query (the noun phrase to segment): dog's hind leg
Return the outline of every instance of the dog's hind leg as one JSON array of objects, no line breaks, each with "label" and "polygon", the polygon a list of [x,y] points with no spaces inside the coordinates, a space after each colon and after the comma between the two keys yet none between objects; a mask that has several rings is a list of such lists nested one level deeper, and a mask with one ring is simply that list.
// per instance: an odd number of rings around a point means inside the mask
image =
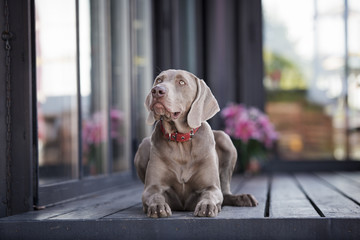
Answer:
[{"label": "dog's hind leg", "polygon": [[237,152],[230,138],[227,134],[222,131],[213,130],[214,135],[216,144],[216,150],[219,160],[219,172],[220,178],[221,188],[223,195],[231,194],[230,188],[230,184],[232,176],[235,166],[237,158]]},{"label": "dog's hind leg", "polygon": [[147,166],[149,161],[150,153],[151,141],[150,137],[148,137],[144,139],[143,140],[139,146],[134,159],[134,163],[139,177],[142,182],[145,183],[145,178]]},{"label": "dog's hind leg", "polygon": [[253,195],[249,194],[233,195],[230,189],[230,183],[237,159],[237,152],[230,138],[227,134],[222,131],[213,131],[216,143],[216,150],[218,155],[219,161],[219,171],[221,187],[224,199],[223,201],[223,205],[234,206],[255,206],[259,204]]}]

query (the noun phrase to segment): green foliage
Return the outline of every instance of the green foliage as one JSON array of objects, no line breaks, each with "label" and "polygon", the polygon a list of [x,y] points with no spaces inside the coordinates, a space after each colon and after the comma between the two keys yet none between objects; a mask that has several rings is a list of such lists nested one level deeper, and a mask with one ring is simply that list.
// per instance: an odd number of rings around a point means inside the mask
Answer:
[{"label": "green foliage", "polygon": [[277,83],[277,88],[283,90],[306,89],[306,81],[303,74],[298,66],[294,62],[287,58],[279,54],[265,50],[264,51],[264,61],[266,78],[270,79],[273,82]]},{"label": "green foliage", "polygon": [[248,142],[244,142],[241,140],[232,138],[233,143],[238,152],[237,171],[240,172],[244,172],[246,171],[252,157],[255,157],[260,160],[266,160],[267,158],[267,151],[265,147],[262,143],[258,141],[250,138]]}]

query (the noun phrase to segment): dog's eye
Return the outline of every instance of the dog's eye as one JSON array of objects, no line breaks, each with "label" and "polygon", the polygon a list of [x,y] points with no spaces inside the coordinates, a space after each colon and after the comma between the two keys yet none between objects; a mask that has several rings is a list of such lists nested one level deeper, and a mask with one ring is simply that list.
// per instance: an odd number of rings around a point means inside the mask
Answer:
[{"label": "dog's eye", "polygon": [[156,79],[156,83],[162,83],[164,81],[160,78],[158,79]]},{"label": "dog's eye", "polygon": [[179,82],[180,85],[185,85],[186,84],[185,81],[181,80]]}]

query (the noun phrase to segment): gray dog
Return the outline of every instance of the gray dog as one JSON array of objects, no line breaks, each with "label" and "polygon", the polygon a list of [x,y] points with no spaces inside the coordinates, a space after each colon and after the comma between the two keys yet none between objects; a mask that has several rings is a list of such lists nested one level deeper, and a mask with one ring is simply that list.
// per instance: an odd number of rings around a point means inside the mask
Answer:
[{"label": "gray dog", "polygon": [[215,115],[219,110],[218,103],[206,83],[187,71],[180,70],[168,70],[161,73],[156,77],[153,87],[146,99],[145,105],[149,112],[147,123],[153,124],[157,121],[156,125],[151,137],[145,138],[140,145],[135,157],[135,164],[138,175],[145,185],[142,197],[144,212],[150,217],[154,218],[171,216],[171,210],[180,211],[194,211],[194,216],[205,217],[215,217],[221,210],[221,205],[242,206],[254,206],[258,204],[255,198],[250,194],[234,195],[230,192],[230,183],[237,157],[237,153],[228,135],[222,131],[213,131],[206,121]]}]

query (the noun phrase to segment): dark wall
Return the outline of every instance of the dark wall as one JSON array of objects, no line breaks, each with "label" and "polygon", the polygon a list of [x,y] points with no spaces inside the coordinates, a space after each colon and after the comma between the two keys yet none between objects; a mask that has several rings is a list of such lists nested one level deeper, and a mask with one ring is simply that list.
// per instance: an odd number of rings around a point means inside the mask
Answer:
[{"label": "dark wall", "polygon": [[[243,103],[263,109],[265,96],[263,85],[262,40],[262,25],[261,0],[248,1],[244,0],[215,0],[193,1],[189,0],[179,1],[154,0],[154,72],[156,76],[162,70],[172,68],[185,69],[204,79],[210,87],[218,101],[221,108],[225,107],[230,102],[236,102]],[[210,121],[214,128],[223,128],[219,113]]]},{"label": "dark wall", "polygon": [[[209,1],[206,1],[205,12],[206,25],[205,23],[206,32],[204,42],[206,53],[205,61],[206,71],[206,80],[217,100],[221,109],[225,107],[228,102],[240,101],[238,86],[240,80],[238,74],[237,70],[240,66],[238,60],[238,35],[236,26],[238,25],[238,15],[236,9],[236,1],[230,1],[213,0]],[[222,128],[220,114],[217,114],[211,121],[214,128]]]},{"label": "dark wall", "polygon": [[[5,121],[6,111],[6,103],[5,98],[6,94],[5,85],[5,66],[4,62],[5,56],[5,45],[4,41],[0,40],[0,98],[0,217],[5,216],[6,214],[6,125]],[[1,28],[0,32],[4,31],[3,30],[4,22],[4,14],[2,14],[2,10],[4,9],[4,0],[0,4],[1,13],[0,15],[0,24]]]},{"label": "dark wall", "polygon": [[164,70],[172,68],[173,69],[183,69],[191,72],[200,77],[203,77],[204,73],[204,51],[205,49],[203,44],[204,30],[203,17],[204,19],[203,8],[203,1],[183,0],[174,0],[170,1],[166,0],[153,0],[153,25],[154,69],[154,74],[155,76]]}]

